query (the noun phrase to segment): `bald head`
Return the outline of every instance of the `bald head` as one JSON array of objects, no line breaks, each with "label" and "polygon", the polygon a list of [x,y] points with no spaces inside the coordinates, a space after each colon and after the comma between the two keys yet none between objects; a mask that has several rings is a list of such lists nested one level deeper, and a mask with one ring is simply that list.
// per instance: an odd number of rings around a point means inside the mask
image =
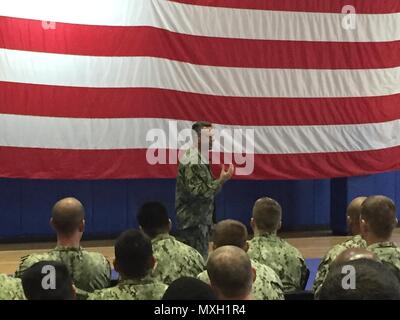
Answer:
[{"label": "bald head", "polygon": [[253,228],[254,226],[261,232],[273,232],[277,231],[280,227],[281,223],[282,209],[279,203],[273,199],[266,197],[257,200],[254,205],[252,215],[253,213]]},{"label": "bald head", "polygon": [[372,252],[364,248],[351,248],[347,249],[337,256],[335,260],[334,259],[334,264],[340,264],[360,259],[367,259],[375,261],[379,261],[378,257]]},{"label": "bald head", "polygon": [[209,276],[211,285],[214,288],[221,299],[237,299],[247,297],[251,292],[254,275],[250,260],[246,252],[239,248],[234,246],[222,246],[213,251],[209,257],[207,263],[207,272]]},{"label": "bald head", "polygon": [[[368,259],[357,259],[355,260],[338,264],[331,268],[322,285],[319,295],[320,300],[400,300],[400,287],[396,278],[384,264]],[[355,287],[347,286],[353,284]]]},{"label": "bald head", "polygon": [[389,240],[391,236],[393,231],[397,224],[396,211],[396,207],[394,203],[390,198],[383,196],[377,195],[379,196],[370,196],[363,202],[361,212],[361,233],[365,239],[373,237],[381,239],[383,241]]},{"label": "bald head", "polygon": [[85,213],[84,208],[81,202],[74,198],[66,198],[59,201],[53,206],[52,213],[52,218],[51,222],[57,233],[65,236],[69,236],[81,228],[84,218]]},{"label": "bald head", "polygon": [[353,199],[350,203],[347,208],[347,221],[349,230],[352,235],[356,235],[360,234],[360,222],[361,208],[363,203],[367,198],[368,197],[357,197]]},{"label": "bald head", "polygon": [[216,248],[229,245],[238,247],[247,250],[247,244],[248,234],[246,226],[242,223],[235,220],[228,219],[220,222],[215,226],[213,233],[213,238],[214,248]]}]

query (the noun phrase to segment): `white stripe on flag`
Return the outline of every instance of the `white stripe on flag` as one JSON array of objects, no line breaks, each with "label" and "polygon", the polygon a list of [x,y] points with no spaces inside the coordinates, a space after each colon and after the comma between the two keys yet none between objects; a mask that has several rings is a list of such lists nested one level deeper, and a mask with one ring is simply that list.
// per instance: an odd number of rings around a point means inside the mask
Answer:
[{"label": "white stripe on flag", "polygon": [[[155,139],[146,139],[148,132],[153,129],[163,130],[166,136],[166,141],[158,140],[157,148],[168,148],[167,141],[174,131],[175,126],[178,131],[191,128],[191,122],[152,118],[148,119],[139,118],[133,119],[77,119],[10,115],[0,114],[0,145],[4,146],[13,147],[87,150],[108,149],[126,149],[147,148],[154,144]],[[254,129],[255,144],[253,153],[260,154],[278,154],[361,151],[383,149],[400,145],[400,119],[390,122],[370,124],[348,125],[302,126],[272,126],[268,127],[232,126],[216,126],[216,130],[221,133],[221,129]],[[251,150],[252,145],[248,143],[247,150]],[[176,139],[171,138],[172,142],[176,143]]]},{"label": "white stripe on flag", "polygon": [[36,0],[1,0],[0,11],[0,16],[5,16],[46,21],[62,22],[76,24],[114,26],[151,26],[185,34],[215,37],[251,39],[308,41],[377,42],[400,40],[400,14],[357,14],[357,21],[356,30],[345,30],[342,26],[342,21],[345,16],[340,11],[332,13],[284,12],[276,11],[223,8],[188,5],[162,0]]},{"label": "white stripe on flag", "polygon": [[250,97],[291,97],[295,98],[384,96],[400,93],[400,67],[395,68],[355,70],[266,69],[248,68],[235,68],[195,65],[160,58],[142,57],[100,57],[54,54],[0,49],[0,81],[35,84],[78,87],[121,88],[134,87],[167,89],[193,93],[223,96]]}]

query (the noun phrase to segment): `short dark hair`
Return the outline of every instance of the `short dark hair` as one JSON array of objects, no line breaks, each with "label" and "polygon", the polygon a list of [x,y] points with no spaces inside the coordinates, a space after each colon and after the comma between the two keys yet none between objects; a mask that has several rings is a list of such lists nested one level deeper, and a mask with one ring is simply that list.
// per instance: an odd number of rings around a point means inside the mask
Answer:
[{"label": "short dark hair", "polygon": [[[321,288],[319,299],[322,300],[400,300],[400,285],[395,275],[386,266],[379,262],[369,259],[359,259],[334,265],[330,270]],[[347,273],[342,273],[344,266],[350,266],[354,267],[355,273],[355,289],[350,288],[346,290],[343,286],[342,282]]]},{"label": "short dark hair", "polygon": [[137,215],[137,219],[139,224],[142,228],[145,233],[152,238],[156,237],[160,233],[168,232],[169,223],[169,219],[167,211],[165,207],[162,203],[158,202],[147,202],[140,208]]},{"label": "short dark hair", "polygon": [[64,235],[70,235],[74,233],[79,227],[83,220],[85,215],[85,211],[83,206],[80,201],[74,198],[66,198],[60,200],[53,206],[52,211],[52,223],[57,232]]},{"label": "short dark hair", "polygon": [[271,198],[265,197],[257,200],[253,208],[253,216],[254,222],[258,229],[262,231],[266,231],[271,232],[276,231],[281,220],[282,214],[282,209],[279,203],[275,200]]},{"label": "short dark hair", "polygon": [[209,128],[213,126],[212,125],[210,122],[203,121],[200,121],[196,122],[192,125],[192,129],[197,135],[199,138],[201,135],[201,130],[205,128]]},{"label": "short dark hair", "polygon": [[131,229],[124,232],[117,238],[115,245],[115,257],[119,272],[124,274],[124,276],[134,279],[140,279],[146,276],[151,268],[151,264],[153,253],[151,241],[149,237],[142,232],[138,230]]},{"label": "short dark hair", "polygon": [[252,268],[250,259],[245,251],[235,246],[224,246],[218,248],[212,252],[207,262],[207,271],[211,285],[215,287],[227,298],[237,298],[250,292],[252,288],[253,278]]},{"label": "short dark hair", "polygon": [[[73,281],[67,268],[63,263],[55,261],[41,261],[33,265],[24,272],[21,277],[24,294],[28,300],[71,300],[75,299],[73,287]],[[53,269],[55,280],[54,287],[44,288],[42,281],[46,282],[44,278],[48,274],[50,277]],[[51,285],[51,278],[49,281],[49,285]]]},{"label": "short dark hair", "polygon": [[217,298],[211,287],[209,285],[198,279],[190,277],[182,277],[172,282],[164,294],[162,300],[217,300]]},{"label": "short dark hair", "polygon": [[389,198],[385,196],[370,196],[363,202],[361,210],[361,218],[366,221],[369,226],[374,234],[379,237],[384,238],[389,238],[393,231],[396,226],[396,207],[393,201]]},{"label": "short dark hair", "polygon": [[213,231],[213,242],[216,247],[219,247],[227,245],[238,246],[236,247],[242,248],[244,247],[248,238],[248,234],[246,226],[242,223],[238,221],[229,219],[218,222]]}]

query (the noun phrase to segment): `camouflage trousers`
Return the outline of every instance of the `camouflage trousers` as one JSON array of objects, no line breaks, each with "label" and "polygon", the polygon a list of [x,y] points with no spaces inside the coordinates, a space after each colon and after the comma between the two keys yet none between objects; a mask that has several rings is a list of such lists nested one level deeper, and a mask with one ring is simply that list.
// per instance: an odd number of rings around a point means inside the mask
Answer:
[{"label": "camouflage trousers", "polygon": [[178,231],[178,239],[184,243],[196,249],[202,255],[204,259],[208,259],[209,236],[211,228],[211,225],[200,225],[188,228]]}]

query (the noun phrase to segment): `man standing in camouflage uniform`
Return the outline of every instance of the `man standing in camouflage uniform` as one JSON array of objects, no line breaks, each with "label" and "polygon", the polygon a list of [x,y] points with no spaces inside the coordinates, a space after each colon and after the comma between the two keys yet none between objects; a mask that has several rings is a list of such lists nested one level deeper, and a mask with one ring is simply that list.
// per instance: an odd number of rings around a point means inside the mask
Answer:
[{"label": "man standing in camouflage uniform", "polygon": [[[110,265],[106,258],[101,254],[84,250],[80,245],[80,243],[84,230],[85,223],[84,218],[85,213],[83,205],[76,199],[72,198],[67,198],[59,201],[54,205],[50,222],[57,234],[57,245],[54,249],[42,254],[32,254],[21,258],[20,264],[16,272],[16,277],[21,277],[24,271],[36,263],[42,261],[58,261],[64,263],[68,269],[74,281],[75,286],[79,289],[87,292],[91,292],[95,290],[104,288],[110,285],[111,270]],[[85,293],[78,290],[78,295],[80,296]]]},{"label": "man standing in camouflage uniform", "polygon": [[3,274],[0,274],[0,300],[24,300],[26,299],[24,295],[22,284],[20,279],[11,277]]},{"label": "man standing in camouflage uniform", "polygon": [[169,285],[175,280],[182,277],[195,277],[204,270],[204,262],[203,258],[197,250],[177,240],[169,234],[171,227],[171,221],[168,216],[167,211],[163,204],[156,202],[148,202],[140,208],[137,218],[140,228],[152,239],[153,253],[156,260],[156,266],[153,272],[153,277],[163,283]]},{"label": "man standing in camouflage uniform", "polygon": [[248,254],[254,260],[270,267],[278,274],[283,284],[284,292],[302,290],[304,285],[307,269],[303,256],[296,248],[277,236],[277,231],[281,226],[282,209],[278,202],[270,198],[265,197],[257,200],[253,208],[253,216],[251,220],[251,225],[254,231],[254,237],[250,242]]},{"label": "man standing in camouflage uniform", "polygon": [[121,234],[116,241],[115,248],[115,255],[114,268],[120,275],[120,281],[117,286],[101,290],[98,290],[93,293],[89,294],[88,300],[160,300],[167,288],[166,285],[152,278],[151,272],[155,264],[155,259],[153,255],[151,240],[142,232],[137,230],[128,230]]},{"label": "man standing in camouflage uniform", "polygon": [[390,198],[383,196],[370,196],[363,203],[361,211],[361,234],[368,246],[367,249],[376,254],[378,258],[392,270],[393,270],[397,277],[400,278],[400,248],[395,243],[391,241],[392,234],[398,222],[396,216],[396,208],[394,203]]},{"label": "man standing in camouflage uniform", "polygon": [[[269,267],[252,260],[251,261],[251,266],[255,271],[256,277],[252,287],[252,297],[257,300],[283,300],[284,298],[282,283],[275,271]],[[213,234],[213,251],[220,247],[227,246],[235,246],[241,248],[246,252],[248,249],[248,244],[247,240],[248,236],[247,229],[241,222],[229,219],[220,222],[216,225]],[[198,275],[198,278],[206,283],[210,283],[209,277],[207,271],[205,271]]]},{"label": "man standing in camouflage uniform", "polygon": [[232,177],[234,169],[232,164],[226,172],[224,166],[221,171],[219,179],[214,179],[210,170],[208,158],[208,153],[212,148],[213,137],[212,124],[205,122],[197,122],[192,126],[194,142],[192,148],[188,149],[183,156],[179,160],[179,165],[176,186],[176,208],[179,236],[183,242],[197,249],[206,259],[208,250],[208,239],[211,226],[213,222],[214,204],[215,196],[220,190],[223,184]]},{"label": "man standing in camouflage uniform", "polygon": [[319,292],[329,270],[331,264],[336,258],[340,254],[345,250],[351,248],[366,248],[367,244],[362,238],[360,234],[360,216],[362,203],[365,201],[366,197],[357,197],[350,202],[347,209],[347,221],[348,229],[350,233],[353,237],[347,240],[342,243],[336,245],[329,250],[322,259],[319,265],[316,277],[313,286],[314,293],[317,298],[319,293]]}]

